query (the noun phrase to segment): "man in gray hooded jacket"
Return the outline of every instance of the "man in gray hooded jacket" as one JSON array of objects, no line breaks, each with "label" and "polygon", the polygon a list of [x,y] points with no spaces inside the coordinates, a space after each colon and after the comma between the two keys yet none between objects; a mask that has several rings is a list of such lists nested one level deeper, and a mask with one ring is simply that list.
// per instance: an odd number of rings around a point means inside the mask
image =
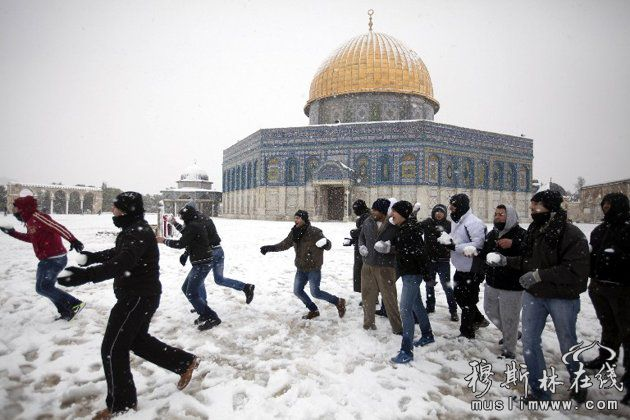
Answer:
[{"label": "man in gray hooded jacket", "polygon": [[[489,319],[501,332],[503,336],[500,342],[501,348],[501,357],[514,359],[518,337],[523,289],[519,282],[519,278],[523,274],[521,270],[509,267],[495,267],[489,266],[486,270],[486,283],[484,293],[484,310]],[[521,245],[524,240],[526,232],[518,223],[518,214],[512,206],[500,204],[495,210],[494,227],[487,235],[481,255],[485,259],[488,254],[497,253],[506,257],[518,256],[522,255]]]}]

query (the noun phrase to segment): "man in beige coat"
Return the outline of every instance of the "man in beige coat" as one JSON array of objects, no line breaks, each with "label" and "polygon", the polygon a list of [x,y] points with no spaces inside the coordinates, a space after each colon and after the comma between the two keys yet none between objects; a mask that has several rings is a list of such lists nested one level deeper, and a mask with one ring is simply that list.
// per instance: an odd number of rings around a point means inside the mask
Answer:
[{"label": "man in beige coat", "polygon": [[398,228],[388,221],[387,213],[391,202],[387,199],[379,198],[372,204],[371,217],[367,218],[362,227],[359,237],[359,252],[363,258],[363,265],[361,273],[361,286],[364,315],[363,329],[376,329],[375,322],[375,309],[374,304],[380,291],[391,327],[394,334],[402,334],[402,325],[398,306],[396,286],[396,258],[391,247],[391,242],[396,236]]}]

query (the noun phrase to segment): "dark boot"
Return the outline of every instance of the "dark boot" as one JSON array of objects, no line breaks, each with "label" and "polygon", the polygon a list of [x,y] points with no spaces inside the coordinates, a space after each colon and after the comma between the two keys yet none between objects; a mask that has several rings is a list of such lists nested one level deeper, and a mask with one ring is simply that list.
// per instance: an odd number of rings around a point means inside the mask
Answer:
[{"label": "dark boot", "polygon": [[218,318],[213,318],[205,317],[198,325],[198,329],[201,331],[208,330],[214,328],[214,327],[219,325],[222,321]]},{"label": "dark boot", "polygon": [[255,285],[251,284],[246,284],[244,290],[242,291],[244,291],[246,298],[246,304],[250,304],[254,297],[254,293]]},{"label": "dark boot", "polygon": [[314,310],[316,311],[310,311],[302,317],[302,319],[309,320],[320,316],[320,314],[318,310]]},{"label": "dark boot", "polygon": [[337,307],[339,316],[341,318],[343,318],[345,314],[346,310],[346,303],[345,299],[341,298],[338,298],[338,301],[336,305],[335,306]]}]

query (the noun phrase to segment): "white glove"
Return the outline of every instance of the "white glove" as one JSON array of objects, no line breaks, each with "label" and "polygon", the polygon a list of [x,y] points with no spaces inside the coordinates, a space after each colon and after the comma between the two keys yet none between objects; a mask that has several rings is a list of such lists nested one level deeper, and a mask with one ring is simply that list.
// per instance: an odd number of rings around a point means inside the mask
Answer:
[{"label": "white glove", "polygon": [[173,223],[176,221],[175,217],[173,215],[169,215],[167,219],[168,222],[172,224]]},{"label": "white glove", "polygon": [[366,257],[369,253],[368,249],[365,245],[361,245],[359,248],[359,252],[361,256]]},{"label": "white glove", "polygon": [[486,263],[491,267],[502,267],[507,265],[507,260],[505,256],[501,254],[494,252],[492,252],[487,255],[486,259]]},{"label": "white glove", "polygon": [[343,242],[343,246],[350,246],[351,244],[351,239],[347,238],[344,238]]},{"label": "white glove", "polygon": [[375,243],[374,248],[377,252],[385,254],[390,252],[391,248],[391,243],[389,240],[384,242],[383,241],[379,241]]},{"label": "white glove", "polygon": [[328,242],[329,241],[325,238],[322,238],[316,242],[316,246],[319,248],[321,248],[325,247]]},{"label": "white glove", "polygon": [[443,245],[449,245],[454,242],[453,241],[452,238],[447,232],[443,231],[438,239],[438,242]]},{"label": "white glove", "polygon": [[478,255],[478,251],[477,248],[471,245],[464,247],[463,254],[467,257],[473,257]]},{"label": "white glove", "polygon": [[416,214],[420,211],[421,207],[421,204],[419,203],[415,203],[415,205],[413,207],[412,213],[415,214]]}]

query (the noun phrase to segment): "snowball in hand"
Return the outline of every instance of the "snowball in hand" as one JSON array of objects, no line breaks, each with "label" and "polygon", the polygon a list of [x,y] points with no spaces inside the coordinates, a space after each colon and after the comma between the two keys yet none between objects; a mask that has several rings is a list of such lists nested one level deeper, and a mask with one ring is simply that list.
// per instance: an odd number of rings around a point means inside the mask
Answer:
[{"label": "snowball in hand", "polygon": [[84,265],[87,263],[88,259],[88,258],[86,255],[82,254],[78,254],[75,258],[76,263],[79,265]]},{"label": "snowball in hand", "polygon": [[452,242],[452,238],[451,237],[448,233],[443,231],[438,239],[438,242],[443,245],[448,245]]},{"label": "snowball in hand", "polygon": [[325,246],[327,242],[327,240],[326,238],[322,238],[316,242],[316,246],[320,248],[321,248]]},{"label": "snowball in hand", "polygon": [[471,245],[467,246],[466,246],[463,251],[464,255],[468,257],[472,257],[478,255],[478,251],[477,248]]},{"label": "snowball in hand", "polygon": [[501,261],[501,256],[499,253],[491,252],[490,254],[489,252],[486,258],[486,262],[489,264],[499,265]]},{"label": "snowball in hand", "polygon": [[12,224],[6,222],[2,222],[1,224],[0,222],[0,228],[6,229],[9,230],[14,229],[13,225],[10,225]]},{"label": "snowball in hand", "polygon": [[343,244],[344,246],[348,246],[351,245],[351,239],[347,238],[344,238]]},{"label": "snowball in hand", "polygon": [[72,276],[74,273],[71,272],[71,271],[63,269],[57,276],[59,278],[63,278]]}]

